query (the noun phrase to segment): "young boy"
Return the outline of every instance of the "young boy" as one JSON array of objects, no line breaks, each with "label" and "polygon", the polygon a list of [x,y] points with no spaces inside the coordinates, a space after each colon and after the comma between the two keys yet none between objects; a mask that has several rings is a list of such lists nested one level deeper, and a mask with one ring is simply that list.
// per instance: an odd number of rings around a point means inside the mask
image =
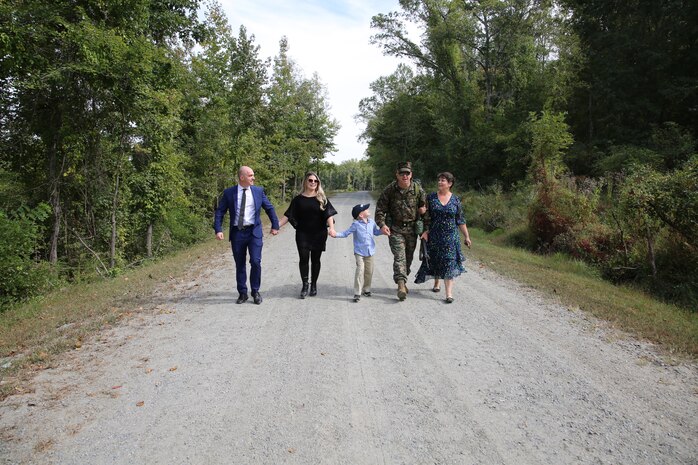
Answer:
[{"label": "young boy", "polygon": [[367,297],[371,297],[371,285],[373,270],[373,256],[375,252],[375,240],[373,236],[377,236],[383,234],[374,221],[368,217],[370,214],[368,210],[370,204],[360,204],[353,207],[352,214],[354,220],[351,226],[345,231],[338,233],[333,237],[344,238],[353,233],[354,252],[356,263],[356,268],[354,284],[354,302],[359,302],[362,294]]}]

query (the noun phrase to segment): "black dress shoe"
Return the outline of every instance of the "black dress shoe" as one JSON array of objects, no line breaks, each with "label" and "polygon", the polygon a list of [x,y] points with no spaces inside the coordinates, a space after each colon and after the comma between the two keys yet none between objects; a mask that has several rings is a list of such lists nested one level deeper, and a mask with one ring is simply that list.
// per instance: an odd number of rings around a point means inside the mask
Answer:
[{"label": "black dress shoe", "polygon": [[248,299],[248,295],[246,294],[240,294],[237,300],[236,299],[236,304],[241,304],[247,301]]},{"label": "black dress shoe", "polygon": [[253,299],[255,304],[259,305],[260,304],[261,304],[263,299],[262,298],[261,294],[258,292],[252,294]]},{"label": "black dress shoe", "polygon": [[317,294],[317,285],[311,283],[310,288],[309,295],[312,296],[316,296]]}]

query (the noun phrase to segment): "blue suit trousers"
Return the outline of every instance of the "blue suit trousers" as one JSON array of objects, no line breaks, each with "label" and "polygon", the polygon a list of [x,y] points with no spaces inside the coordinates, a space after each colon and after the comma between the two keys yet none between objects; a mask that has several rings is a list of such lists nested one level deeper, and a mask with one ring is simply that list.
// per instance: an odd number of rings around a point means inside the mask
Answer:
[{"label": "blue suit trousers", "polygon": [[248,294],[247,279],[247,266],[246,262],[249,251],[250,275],[250,288],[253,295],[259,291],[261,283],[261,261],[263,241],[261,237],[255,237],[253,233],[252,227],[235,231],[234,236],[231,241],[232,251],[236,267],[236,277],[237,289],[240,294]]}]

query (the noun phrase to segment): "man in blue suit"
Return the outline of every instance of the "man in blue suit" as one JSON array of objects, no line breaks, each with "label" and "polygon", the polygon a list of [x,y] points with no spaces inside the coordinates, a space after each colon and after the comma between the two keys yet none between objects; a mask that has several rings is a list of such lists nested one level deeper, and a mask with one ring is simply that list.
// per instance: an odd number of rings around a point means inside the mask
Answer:
[{"label": "man in blue suit", "polygon": [[263,208],[271,221],[271,235],[277,235],[279,228],[279,222],[273,206],[265,194],[263,188],[254,186],[255,177],[252,168],[243,165],[238,172],[239,181],[237,186],[230,187],[224,191],[215,214],[214,227],[217,239],[221,241],[224,237],[222,230],[222,221],[226,211],[230,212],[229,238],[236,267],[236,279],[239,296],[236,303],[241,304],[248,300],[246,259],[248,250],[250,257],[250,283],[251,293],[255,304],[261,304],[263,298],[259,292],[261,281],[261,257],[263,242],[263,234],[260,211]]}]

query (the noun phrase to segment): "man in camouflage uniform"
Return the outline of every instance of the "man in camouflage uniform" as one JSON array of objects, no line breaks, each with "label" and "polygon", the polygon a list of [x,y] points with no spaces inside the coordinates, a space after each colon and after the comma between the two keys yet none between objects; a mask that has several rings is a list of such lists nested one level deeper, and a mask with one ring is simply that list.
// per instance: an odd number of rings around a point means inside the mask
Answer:
[{"label": "man in camouflage uniform", "polygon": [[396,180],[385,188],[378,200],[375,215],[375,221],[385,235],[389,236],[389,244],[394,257],[393,268],[393,278],[398,287],[397,295],[400,300],[404,300],[408,292],[406,285],[418,238],[417,221],[422,219],[428,222],[428,218],[421,218],[426,212],[426,196],[424,191],[417,183],[412,180],[412,168],[410,162],[401,162],[397,164]]}]

